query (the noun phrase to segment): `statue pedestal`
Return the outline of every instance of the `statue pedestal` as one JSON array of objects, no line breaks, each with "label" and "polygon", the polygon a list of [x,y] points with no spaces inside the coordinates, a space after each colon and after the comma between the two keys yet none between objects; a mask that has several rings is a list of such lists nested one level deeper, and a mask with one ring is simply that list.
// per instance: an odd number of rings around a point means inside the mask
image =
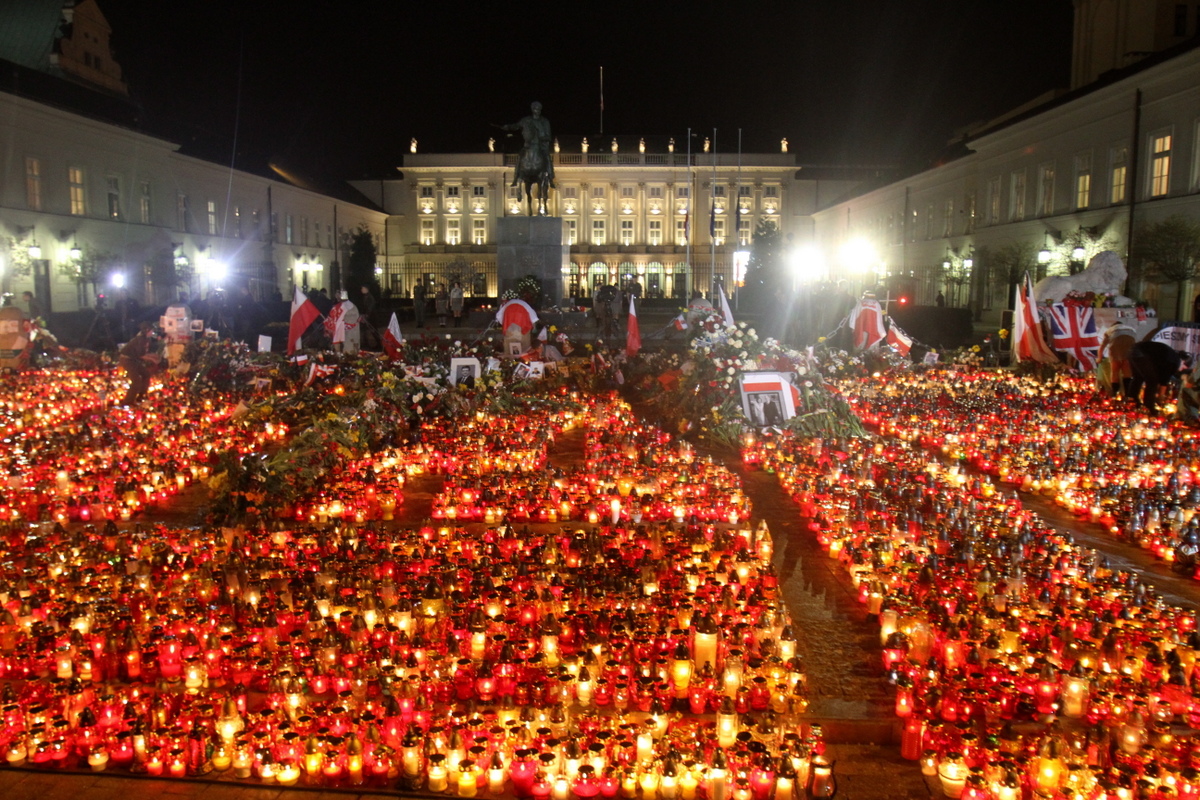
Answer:
[{"label": "statue pedestal", "polygon": [[498,289],[501,296],[508,290],[516,291],[518,281],[527,275],[533,274],[542,281],[543,292],[540,304],[542,308],[560,304],[563,294],[563,270],[569,261],[569,245],[564,243],[564,222],[560,217],[508,216],[497,219],[497,267]]}]

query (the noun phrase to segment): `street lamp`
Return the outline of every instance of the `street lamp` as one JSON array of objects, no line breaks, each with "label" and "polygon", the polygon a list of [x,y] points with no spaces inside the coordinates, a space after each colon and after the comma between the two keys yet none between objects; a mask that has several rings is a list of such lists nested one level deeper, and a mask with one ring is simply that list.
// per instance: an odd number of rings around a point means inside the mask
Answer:
[{"label": "street lamp", "polygon": [[115,289],[123,289],[126,285],[126,275],[122,272],[118,271],[113,273],[110,278],[110,284]]},{"label": "street lamp", "polygon": [[794,278],[799,283],[813,282],[820,279],[826,274],[827,269],[822,252],[814,245],[810,244],[798,247],[793,250],[790,257],[790,264]]}]

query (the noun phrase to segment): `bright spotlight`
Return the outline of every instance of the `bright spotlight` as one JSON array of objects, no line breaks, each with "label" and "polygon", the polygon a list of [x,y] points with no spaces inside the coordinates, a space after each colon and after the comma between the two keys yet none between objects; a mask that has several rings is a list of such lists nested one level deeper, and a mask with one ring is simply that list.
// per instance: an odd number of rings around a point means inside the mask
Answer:
[{"label": "bright spotlight", "polygon": [[790,261],[794,277],[801,282],[809,282],[819,280],[825,276],[827,270],[823,253],[815,245],[809,244],[794,249],[791,254]]},{"label": "bright spotlight", "polygon": [[868,240],[861,238],[855,238],[846,242],[841,249],[840,256],[843,264],[853,272],[865,272],[871,269],[879,263],[880,259],[874,247]]},{"label": "bright spotlight", "polygon": [[120,272],[115,272],[111,275],[111,279],[110,281],[112,286],[117,289],[121,289],[125,287],[126,283],[126,277],[124,273]]}]

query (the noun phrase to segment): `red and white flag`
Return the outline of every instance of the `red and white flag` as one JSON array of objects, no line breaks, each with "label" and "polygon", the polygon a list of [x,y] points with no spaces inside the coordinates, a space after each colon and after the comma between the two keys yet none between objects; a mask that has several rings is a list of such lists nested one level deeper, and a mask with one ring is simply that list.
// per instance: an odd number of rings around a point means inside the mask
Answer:
[{"label": "red and white flag", "polygon": [[301,346],[301,338],[303,334],[313,322],[321,316],[316,306],[304,294],[297,285],[291,307],[287,351],[289,356]]},{"label": "red and white flag", "polygon": [[674,327],[678,330],[686,330],[690,327],[685,314],[683,313],[674,318],[673,323]]},{"label": "red and white flag", "polygon": [[390,360],[395,361],[399,359],[400,355],[399,351],[401,346],[402,338],[401,332],[396,313],[394,311],[382,338],[383,347],[387,356]]},{"label": "red and white flag", "polygon": [[720,299],[720,310],[726,327],[735,327],[734,317],[722,284],[717,283]]},{"label": "red and white flag", "polygon": [[629,313],[627,323],[627,333],[626,352],[627,356],[632,357],[636,355],[641,347],[641,343],[640,330],[635,305],[635,298],[631,296],[630,301]]},{"label": "red and white flag", "polygon": [[521,334],[528,334],[538,320],[537,312],[525,301],[518,299],[513,299],[506,302],[497,310],[496,319],[500,324],[502,333],[507,333],[510,326],[515,326],[519,329]]},{"label": "red and white flag", "polygon": [[897,326],[893,320],[889,327],[886,339],[887,344],[893,347],[901,356],[909,356],[911,349],[914,340]]},{"label": "red and white flag", "polygon": [[855,350],[864,350],[869,349],[877,345],[884,339],[886,332],[883,326],[882,310],[878,301],[872,296],[861,298],[850,315],[849,322],[853,332],[853,341]]},{"label": "red and white flag", "polygon": [[1024,281],[1016,287],[1013,327],[1013,354],[1016,361],[1035,361],[1043,363],[1053,363],[1059,360],[1047,344],[1044,337],[1036,304],[1033,299],[1032,282],[1027,272]]},{"label": "red and white flag", "polygon": [[305,387],[312,385],[317,379],[327,377],[335,373],[337,369],[337,365],[332,364],[326,365],[314,361],[311,365],[307,378],[304,384]]}]

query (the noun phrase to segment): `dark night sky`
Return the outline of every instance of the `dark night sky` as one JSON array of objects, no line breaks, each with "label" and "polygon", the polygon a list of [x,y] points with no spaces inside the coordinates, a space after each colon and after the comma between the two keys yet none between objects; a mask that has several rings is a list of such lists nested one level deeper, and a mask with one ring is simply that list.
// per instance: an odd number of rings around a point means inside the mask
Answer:
[{"label": "dark night sky", "polygon": [[1069,81],[1072,0],[821,0],[558,3],[413,2],[409,0],[288,3],[263,0],[98,0],[114,30],[113,44],[132,93],[145,104],[152,123],[198,154],[227,163],[237,134],[237,166],[254,170],[269,161],[345,178],[393,174],[414,135],[422,152],[482,152],[493,124],[515,121],[538,99],[565,147],[583,134],[600,146],[599,67],[604,66],[604,146],[613,134],[632,147],[640,135],[655,143],[673,135],[682,149],[688,126],[703,136],[717,129],[717,150],[735,153],[739,127],[744,152],[776,152],[784,135],[801,164],[891,163],[928,160],[963,126],[991,117]]}]

